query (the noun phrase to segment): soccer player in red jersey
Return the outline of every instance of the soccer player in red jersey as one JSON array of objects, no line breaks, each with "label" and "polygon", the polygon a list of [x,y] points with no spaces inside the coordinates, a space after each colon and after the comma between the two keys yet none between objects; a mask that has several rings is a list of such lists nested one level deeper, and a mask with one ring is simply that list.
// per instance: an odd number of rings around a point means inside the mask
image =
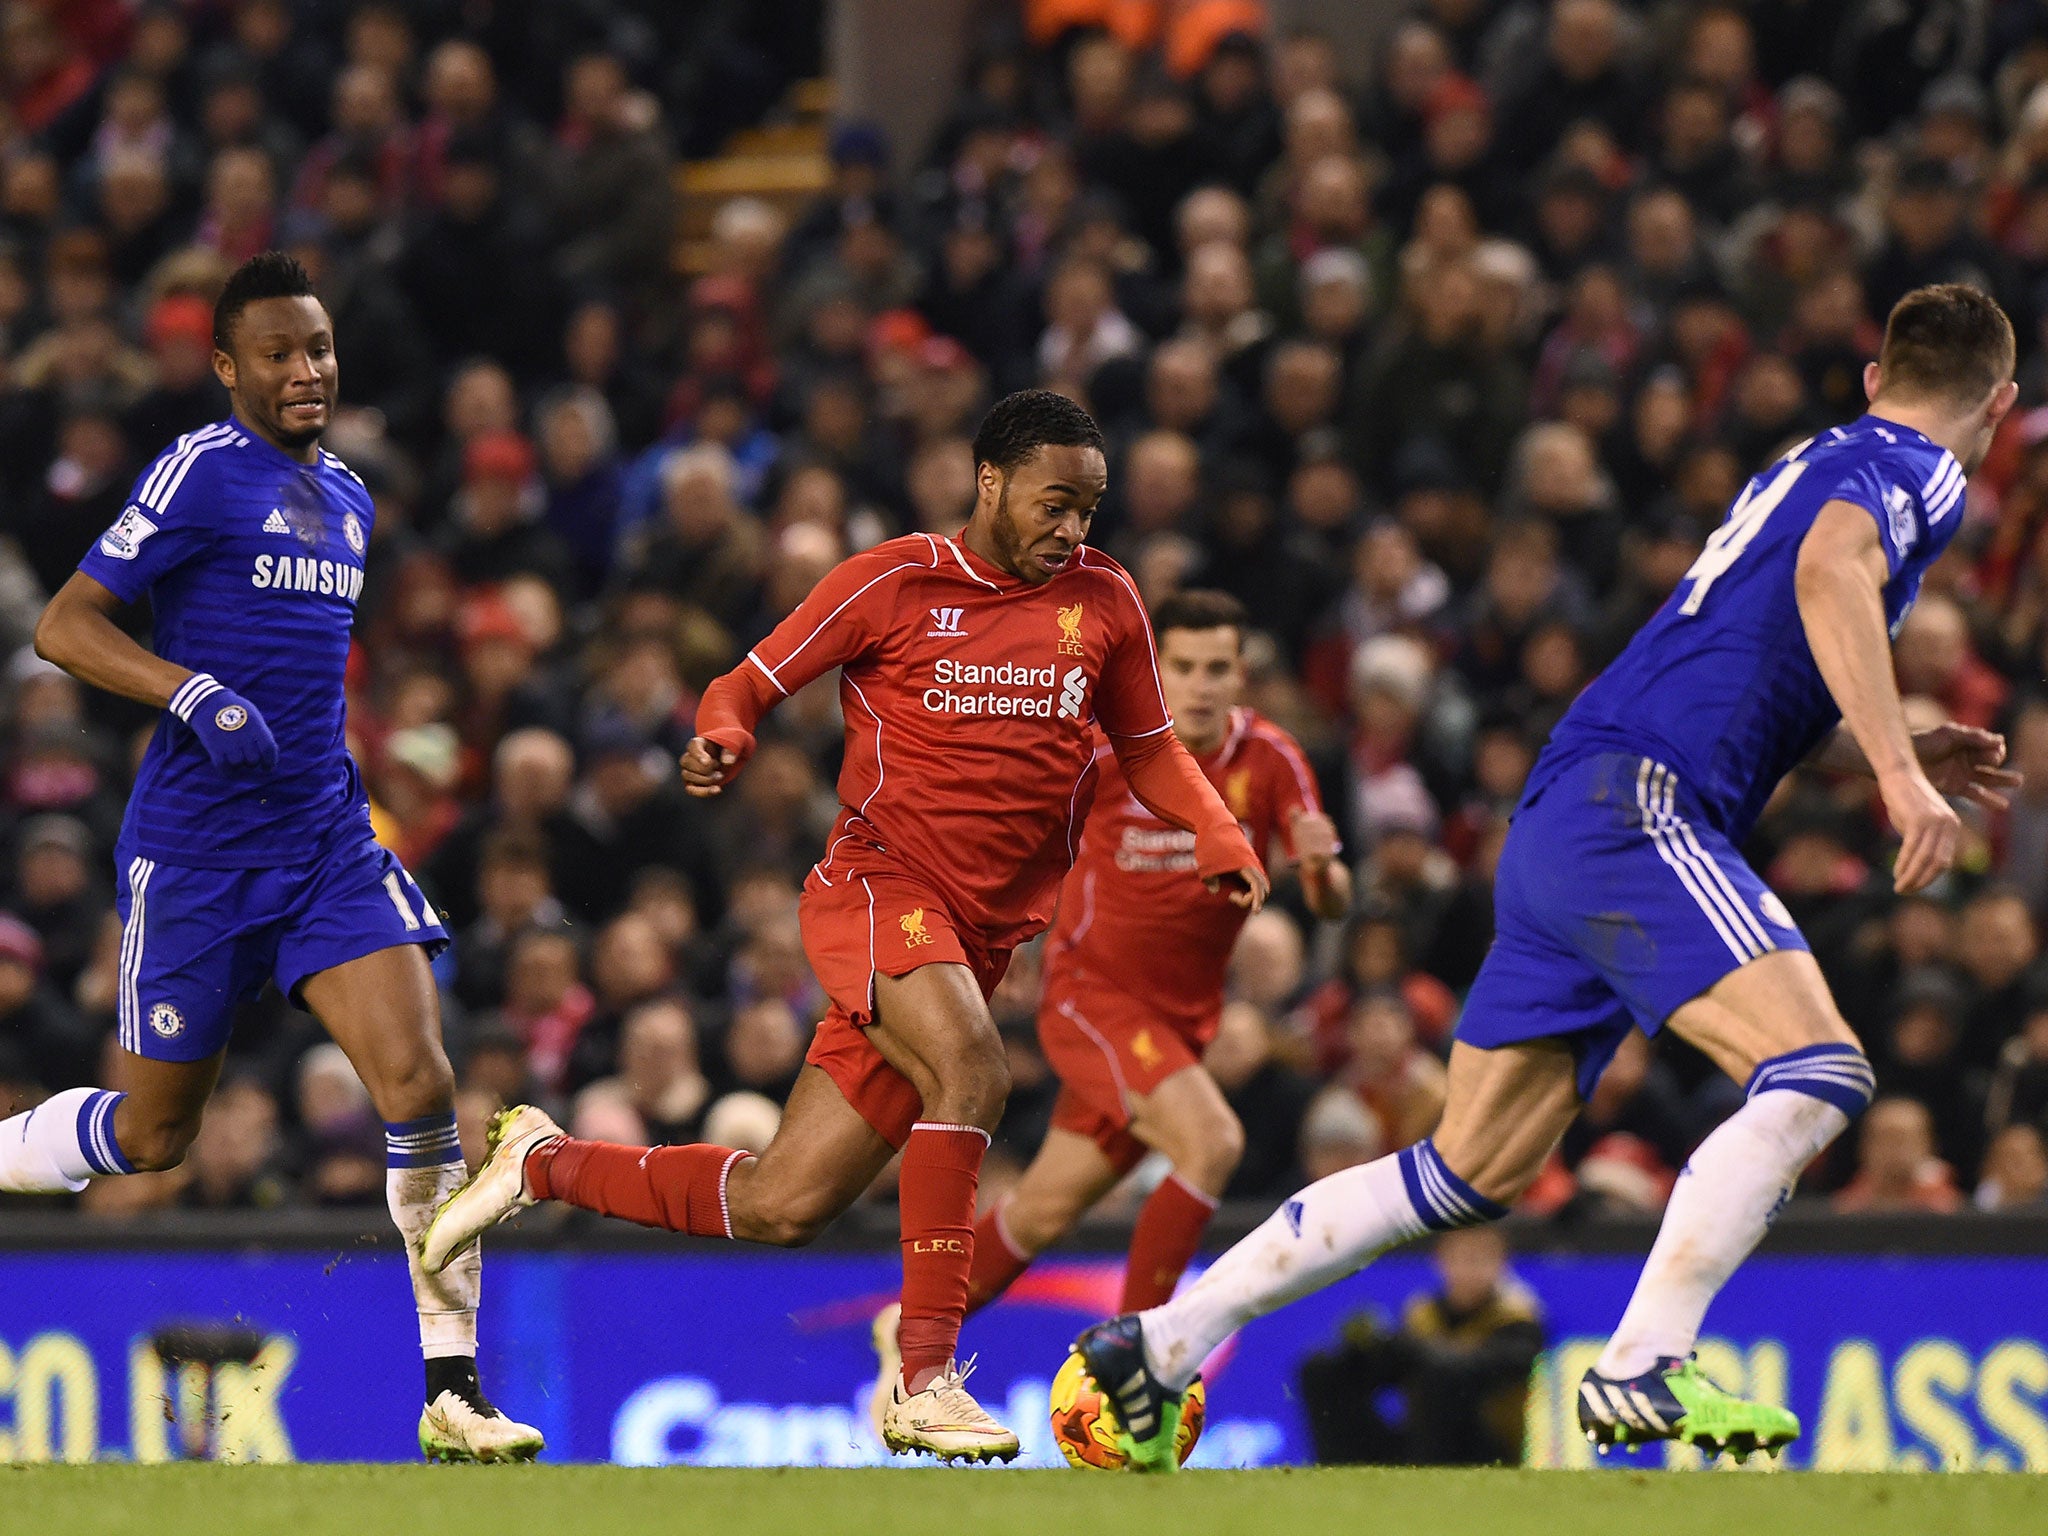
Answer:
[{"label": "soccer player in red jersey", "polygon": [[1147,618],[1128,576],[1082,543],[1107,482],[1102,437],[1089,414],[1061,395],[1034,389],[998,401],[976,434],[977,506],[958,540],[920,534],[886,542],[843,563],[735,670],[707,688],[681,769],[692,794],[718,794],[753,752],[756,725],[777,701],[837,666],[847,735],[838,814],[825,855],[807,877],[800,912],[807,955],[830,1001],[775,1138],[759,1157],[713,1145],[645,1149],[571,1140],[540,1110],[520,1105],[493,1121],[490,1157],[474,1179],[443,1206],[423,1246],[429,1265],[448,1260],[484,1229],[520,1207],[548,1198],[678,1232],[787,1245],[806,1243],[857,1198],[901,1149],[902,1365],[882,1422],[888,1448],[981,1460],[1014,1457],[1019,1441],[973,1402],[952,1360],[974,1260],[977,1173],[1009,1089],[1004,1050],[986,1004],[1015,946],[1047,927],[1102,771],[1095,748],[1105,734],[1127,787],[1169,824],[1193,835],[1193,872],[1250,912],[1268,893],[1264,869],[1231,812],[1172,731]]},{"label": "soccer player in red jersey", "polygon": [[[1200,1057],[1219,1026],[1228,958],[1248,911],[1196,879],[1197,861],[1191,834],[1162,820],[1130,793],[1109,743],[1096,750],[1101,781],[1047,946],[1038,1039],[1062,1086],[1050,1132],[1020,1182],[976,1227],[968,1312],[998,1297],[1042,1251],[1065,1235],[1151,1148],[1166,1154],[1174,1168],[1141,1208],[1130,1246],[1121,1311],[1153,1307],[1171,1296],[1242,1153],[1243,1129]],[[1176,734],[1260,851],[1280,839],[1297,861],[1309,908],[1321,918],[1340,918],[1349,908],[1352,881],[1301,750],[1287,733],[1240,704],[1246,681],[1242,653],[1247,614],[1235,597],[1193,590],[1167,598],[1153,614],[1166,701]],[[875,1342],[883,1369],[877,1392],[878,1412],[896,1371],[896,1314],[893,1306],[876,1319]]]}]

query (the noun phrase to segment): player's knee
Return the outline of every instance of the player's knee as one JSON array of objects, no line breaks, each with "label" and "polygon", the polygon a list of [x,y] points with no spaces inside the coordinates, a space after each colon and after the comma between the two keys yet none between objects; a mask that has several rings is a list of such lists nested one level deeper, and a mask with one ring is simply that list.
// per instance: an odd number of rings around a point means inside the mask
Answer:
[{"label": "player's knee", "polygon": [[372,1070],[372,1080],[365,1083],[380,1115],[389,1122],[405,1121],[446,1110],[452,1103],[455,1084],[453,1071],[444,1051],[437,1048],[413,1053],[404,1060]]},{"label": "player's knee", "polygon": [[1003,1202],[999,1219],[1003,1240],[1024,1256],[1033,1257],[1055,1244],[1077,1225],[1088,1204],[1077,1192],[1069,1189],[1031,1188],[1021,1182]]},{"label": "player's knee", "polygon": [[1178,1128],[1182,1133],[1171,1156],[1175,1168],[1187,1181],[1204,1190],[1215,1191],[1226,1185],[1243,1157],[1245,1140],[1242,1124],[1227,1105],[1219,1103],[1213,1109],[1191,1118],[1188,1123]]},{"label": "player's knee", "polygon": [[1226,1183],[1239,1165],[1245,1151],[1245,1134],[1241,1121],[1227,1107],[1206,1129],[1206,1158],[1208,1171],[1219,1183]]},{"label": "player's knee", "polygon": [[936,1090],[927,1096],[927,1114],[932,1117],[992,1129],[1002,1112],[1011,1088],[1009,1066],[999,1038],[991,1027],[988,1042],[963,1043],[963,1048],[950,1050],[931,1064]]},{"label": "player's knee", "polygon": [[1874,1072],[1865,1054],[1854,1044],[1827,1042],[1790,1051],[1760,1062],[1745,1088],[1750,1099],[1764,1092],[1793,1091],[1836,1107],[1851,1121],[1869,1105],[1875,1089]]}]

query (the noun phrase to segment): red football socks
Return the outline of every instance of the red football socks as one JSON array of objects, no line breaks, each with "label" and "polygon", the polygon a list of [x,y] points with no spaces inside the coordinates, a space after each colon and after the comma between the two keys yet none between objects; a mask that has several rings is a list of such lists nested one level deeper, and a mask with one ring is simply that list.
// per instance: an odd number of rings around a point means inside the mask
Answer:
[{"label": "red football socks", "polygon": [[642,1148],[563,1137],[535,1148],[526,1158],[525,1175],[529,1190],[538,1198],[556,1200],[599,1213],[695,1236],[731,1238],[732,1234],[726,1199],[726,1178],[733,1166],[751,1153],[705,1143],[678,1147]]},{"label": "red football socks", "polygon": [[1154,1190],[1141,1209],[1133,1231],[1120,1310],[1126,1313],[1150,1309],[1170,1299],[1184,1270],[1198,1250],[1203,1233],[1219,1202],[1182,1181],[1178,1175],[1171,1175]]},{"label": "red football socks", "polygon": [[966,1312],[970,1316],[1001,1296],[1032,1262],[1031,1258],[1018,1252],[1010,1241],[1002,1225],[1000,1203],[982,1217],[975,1228]]},{"label": "red football socks", "polygon": [[903,1379],[907,1390],[919,1390],[952,1359],[967,1306],[975,1245],[975,1201],[979,1169],[990,1138],[977,1127],[917,1122],[904,1145],[899,1178],[899,1196],[903,1266],[902,1315],[899,1333]]}]

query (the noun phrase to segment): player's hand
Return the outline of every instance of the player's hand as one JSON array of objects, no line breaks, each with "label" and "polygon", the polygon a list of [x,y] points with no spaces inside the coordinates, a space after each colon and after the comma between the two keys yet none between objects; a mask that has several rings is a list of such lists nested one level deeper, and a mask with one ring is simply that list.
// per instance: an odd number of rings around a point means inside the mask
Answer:
[{"label": "player's hand", "polygon": [[1932,785],[1943,794],[1963,798],[1990,810],[2003,810],[2009,806],[2011,792],[2021,785],[2022,775],[2003,767],[2007,749],[2004,737],[1995,732],[1952,722],[1913,735],[1913,745],[1917,759]]},{"label": "player's hand", "polygon": [[682,781],[688,794],[698,797],[716,796],[737,772],[742,762],[742,754],[701,736],[691,738],[679,760]]},{"label": "player's hand", "polygon": [[1886,811],[1902,842],[1894,867],[1894,890],[1900,894],[1910,894],[1924,888],[1950,868],[1956,853],[1960,832],[1960,817],[1925,773],[1916,767],[1881,775],[1878,781]]},{"label": "player's hand", "polygon": [[1297,809],[1291,819],[1290,836],[1296,857],[1306,871],[1311,864],[1326,864],[1338,855],[1341,845],[1336,826],[1327,814]]},{"label": "player's hand", "polygon": [[1204,880],[1205,887],[1213,893],[1228,887],[1228,897],[1232,903],[1254,914],[1261,910],[1270,892],[1270,883],[1263,868],[1255,862],[1226,875],[1209,877]]},{"label": "player's hand", "polygon": [[1351,899],[1350,871],[1339,861],[1341,843],[1334,821],[1324,813],[1296,810],[1290,822],[1290,839],[1297,859],[1301,881],[1311,910],[1319,917],[1334,918],[1348,910]]},{"label": "player's hand", "polygon": [[254,704],[206,673],[193,673],[173,695],[166,708],[184,722],[198,738],[214,766],[227,770],[253,769],[267,773],[276,767],[278,751],[274,736]]}]

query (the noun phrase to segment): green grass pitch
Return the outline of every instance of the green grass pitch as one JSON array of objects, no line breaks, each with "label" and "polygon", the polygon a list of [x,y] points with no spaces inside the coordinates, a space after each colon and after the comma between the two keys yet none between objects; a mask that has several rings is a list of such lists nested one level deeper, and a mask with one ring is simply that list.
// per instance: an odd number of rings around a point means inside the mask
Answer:
[{"label": "green grass pitch", "polygon": [[1048,1470],[639,1470],[604,1467],[134,1466],[0,1467],[0,1530],[11,1536],[492,1536],[614,1536],[671,1531],[716,1536],[1095,1536],[1099,1533],[1243,1532],[1250,1536],[1523,1536],[1779,1536],[1972,1536],[2048,1530],[2048,1485],[2019,1474],[1899,1475],[1320,1469],[1190,1473],[1166,1480]]}]

